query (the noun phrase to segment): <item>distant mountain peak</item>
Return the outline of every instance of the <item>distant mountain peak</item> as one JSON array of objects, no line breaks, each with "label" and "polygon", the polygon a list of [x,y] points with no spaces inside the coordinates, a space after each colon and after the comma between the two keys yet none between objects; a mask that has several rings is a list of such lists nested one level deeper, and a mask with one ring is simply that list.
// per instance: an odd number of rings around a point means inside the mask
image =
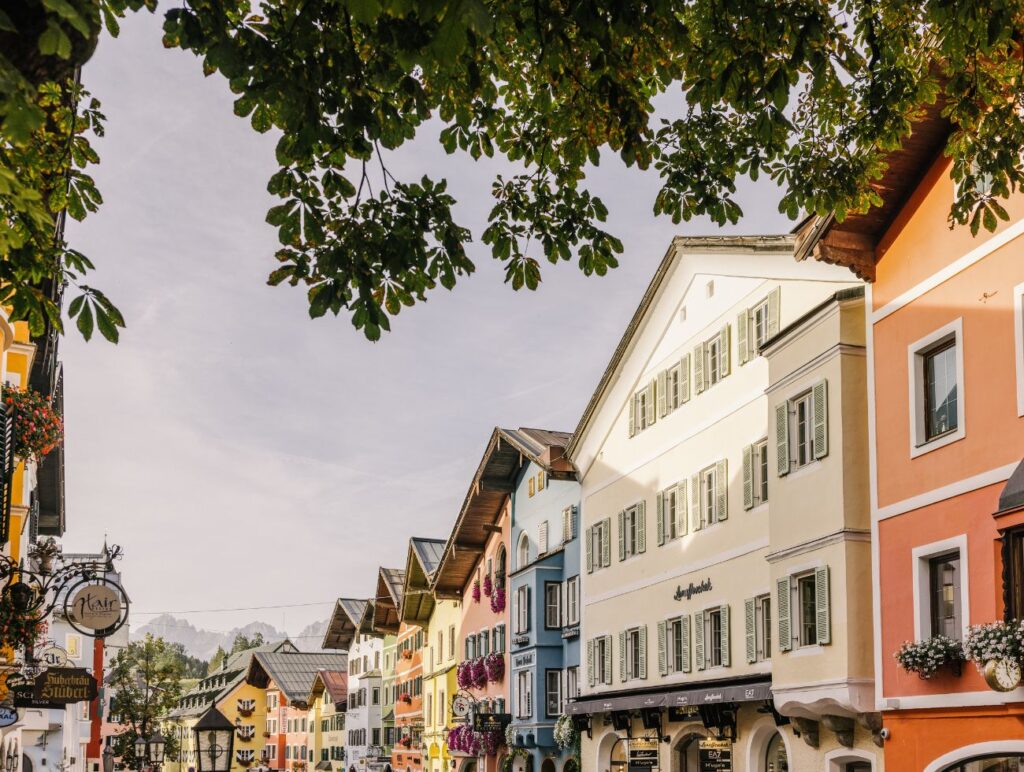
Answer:
[{"label": "distant mountain peak", "polygon": [[[188,621],[170,614],[160,614],[131,632],[131,639],[138,640],[150,634],[173,643],[181,643],[189,654],[207,661],[213,656],[219,646],[226,651],[230,650],[236,636],[241,635],[251,638],[259,632],[268,644],[289,638],[286,633],[265,622],[254,621],[226,632],[215,632],[198,628]],[[318,650],[327,624],[325,620],[307,625],[298,635],[291,638],[297,648],[304,651]]]}]

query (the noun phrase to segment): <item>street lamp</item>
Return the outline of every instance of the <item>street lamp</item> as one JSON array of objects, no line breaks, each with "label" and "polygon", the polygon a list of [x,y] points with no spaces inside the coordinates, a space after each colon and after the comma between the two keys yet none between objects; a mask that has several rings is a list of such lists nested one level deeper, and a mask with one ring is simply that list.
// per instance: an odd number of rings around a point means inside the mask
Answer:
[{"label": "street lamp", "polygon": [[146,737],[140,734],[136,738],[134,745],[135,757],[140,770],[145,764],[148,758],[147,747],[147,741]]},{"label": "street lamp", "polygon": [[195,740],[198,772],[230,772],[235,726],[215,707],[211,707],[194,725]]},{"label": "street lamp", "polygon": [[165,746],[166,740],[158,729],[148,740],[148,757],[150,762],[154,765],[158,766],[163,763]]}]

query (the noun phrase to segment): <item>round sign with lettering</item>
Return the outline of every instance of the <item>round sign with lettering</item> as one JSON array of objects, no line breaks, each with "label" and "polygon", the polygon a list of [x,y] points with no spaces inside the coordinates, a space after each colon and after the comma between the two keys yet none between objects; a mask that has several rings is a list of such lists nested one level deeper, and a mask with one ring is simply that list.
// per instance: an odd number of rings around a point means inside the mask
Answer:
[{"label": "round sign with lettering", "polygon": [[48,668],[58,668],[65,667],[68,663],[68,654],[66,650],[59,646],[53,645],[43,649],[38,655],[38,661]]},{"label": "round sign with lettering", "polygon": [[94,637],[106,637],[117,631],[127,621],[128,609],[128,599],[123,589],[114,581],[104,578],[82,579],[68,589],[64,604],[65,616],[70,625],[79,632]]},{"label": "round sign with lettering", "polygon": [[452,711],[454,715],[459,718],[463,718],[470,714],[472,707],[472,699],[463,694],[457,694],[452,701]]},{"label": "round sign with lettering", "polygon": [[0,728],[4,728],[15,724],[19,719],[18,710],[12,707],[0,705]]}]

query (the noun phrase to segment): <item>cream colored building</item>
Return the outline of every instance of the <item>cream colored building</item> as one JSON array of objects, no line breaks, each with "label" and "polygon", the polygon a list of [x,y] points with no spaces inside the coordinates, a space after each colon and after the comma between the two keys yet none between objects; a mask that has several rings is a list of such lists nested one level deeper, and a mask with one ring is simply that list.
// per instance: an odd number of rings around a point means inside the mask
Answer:
[{"label": "cream colored building", "polygon": [[[824,754],[794,738],[793,725],[774,711],[772,696],[773,583],[768,500],[776,485],[771,470],[769,367],[758,347],[842,289],[857,285],[841,269],[795,262],[791,237],[676,238],[670,246],[581,420],[568,451],[578,471],[582,490],[584,672],[581,698],[568,707],[582,727],[589,723],[592,739],[584,731],[581,758],[584,772],[626,772],[628,742],[623,737],[664,736],[670,741],[652,743],[656,771],[685,772],[697,771],[701,752],[730,757],[732,770],[828,769]],[[789,763],[785,757],[802,758],[802,747],[814,752],[814,762]],[[785,543],[801,542],[798,529]],[[830,594],[822,599],[827,620]],[[727,738],[713,749],[712,737]]]}]

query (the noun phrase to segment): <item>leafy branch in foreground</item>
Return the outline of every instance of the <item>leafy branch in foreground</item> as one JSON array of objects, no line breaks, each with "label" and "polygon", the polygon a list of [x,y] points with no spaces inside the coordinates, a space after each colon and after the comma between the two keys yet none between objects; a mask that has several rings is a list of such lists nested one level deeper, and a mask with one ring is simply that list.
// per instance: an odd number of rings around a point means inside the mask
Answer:
[{"label": "leafy branch in foreground", "polygon": [[[611,151],[629,168],[654,169],[662,181],[653,209],[678,221],[706,215],[718,224],[735,223],[743,215],[736,196],[737,180],[767,175],[784,189],[779,210],[789,215],[863,212],[880,200],[873,186],[886,170],[886,154],[900,147],[927,106],[939,103],[952,128],[946,147],[958,187],[949,222],[993,230],[1008,214],[1000,203],[1024,182],[1024,63],[1018,42],[1024,37],[1024,7],[1014,1],[786,0],[780,3],[652,0],[264,0],[256,10],[250,0],[190,0],[165,12],[164,44],[197,53],[206,74],[222,73],[236,97],[234,109],[260,133],[277,131],[277,170],[267,187],[281,201],[267,214],[281,241],[270,282],[306,286],[311,316],[345,311],[369,339],[377,339],[395,314],[475,269],[465,252],[474,234],[455,221],[455,202],[442,179],[396,180],[386,165],[387,153],[414,139],[428,119],[441,122],[440,145],[475,158],[501,156],[518,168],[492,181],[493,208],[479,237],[504,268],[513,289],[538,287],[542,262],[576,261],[584,273],[602,275],[616,266],[623,244],[605,229],[607,207],[586,188],[586,173]],[[39,12],[36,25],[0,16],[0,51],[5,29],[15,28],[52,61],[79,62],[78,42],[88,54],[101,17],[114,34],[120,15],[143,6],[143,0],[28,0]],[[41,124],[25,119],[40,80],[0,59],[0,116],[4,141],[18,143]],[[109,333],[112,307],[88,287],[77,317],[81,331],[91,331],[86,306]],[[81,274],[91,266],[64,254],[60,262]],[[43,281],[55,271],[53,258],[32,275]],[[665,120],[654,121],[655,97]],[[30,293],[35,279],[24,279],[21,290]],[[0,190],[6,204],[17,193]]]}]

